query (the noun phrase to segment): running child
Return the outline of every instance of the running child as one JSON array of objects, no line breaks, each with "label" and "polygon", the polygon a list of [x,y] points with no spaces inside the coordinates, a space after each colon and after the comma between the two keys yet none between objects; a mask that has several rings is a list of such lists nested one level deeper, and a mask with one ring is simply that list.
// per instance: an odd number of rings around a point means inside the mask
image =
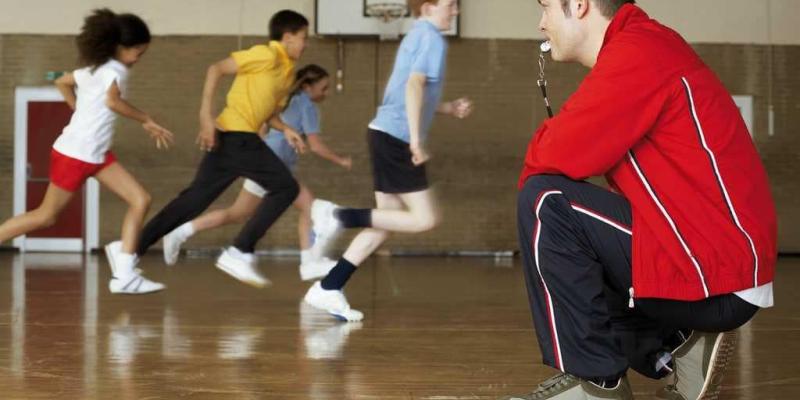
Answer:
[{"label": "running child", "polygon": [[147,50],[151,39],[148,27],[138,16],[131,14],[116,14],[108,9],[98,9],[86,18],[76,42],[83,67],[58,78],[55,83],[67,103],[74,111],[70,121],[53,145],[50,160],[50,182],[42,202],[36,209],[9,219],[0,226],[0,242],[40,229],[52,226],[74,195],[89,177],[94,177],[128,204],[129,208],[123,220],[121,240],[106,246],[112,273],[109,288],[112,293],[143,294],[165,289],[163,284],[151,281],[140,275],[136,268],[138,260],[134,253],[142,224],[152,198],[141,185],[118,161],[110,149],[114,132],[114,123],[118,115],[137,121],[155,142],[158,149],[166,149],[173,141],[173,134],[158,124],[147,114],[130,104],[125,98],[129,69],[135,65]]}]

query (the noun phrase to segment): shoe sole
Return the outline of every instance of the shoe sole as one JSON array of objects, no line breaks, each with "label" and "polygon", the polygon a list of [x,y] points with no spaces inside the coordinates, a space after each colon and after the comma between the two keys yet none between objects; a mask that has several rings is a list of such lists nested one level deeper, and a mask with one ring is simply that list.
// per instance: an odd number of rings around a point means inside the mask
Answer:
[{"label": "shoe sole", "polygon": [[317,306],[310,302],[304,297],[303,302],[317,310],[319,310],[328,314],[333,317],[337,320],[343,322],[359,322],[363,321],[363,316],[359,319],[349,319],[342,315],[330,311],[324,308]]},{"label": "shoe sole", "polygon": [[718,336],[715,342],[711,357],[712,362],[710,366],[702,389],[697,400],[717,400],[720,394],[722,382],[725,370],[731,358],[733,357],[738,335],[736,331],[725,332]]},{"label": "shoe sole", "polygon": [[[137,295],[135,296],[157,293],[163,291],[167,288],[167,286],[163,284],[161,288],[144,292],[138,292],[120,291],[116,291],[112,290],[109,286],[109,292],[116,295]],[[141,279],[145,279],[144,278],[140,276]]]},{"label": "shoe sole", "polygon": [[157,293],[164,291],[166,287],[146,292],[140,292],[136,293],[130,292],[115,292],[109,289],[109,292],[115,295],[121,295],[138,296]]},{"label": "shoe sole", "polygon": [[334,318],[342,322],[355,323],[359,323],[363,321],[363,315],[362,317],[357,319],[353,318],[347,318],[339,314],[331,313],[330,313]]},{"label": "shoe sole", "polygon": [[251,281],[241,279],[233,272],[221,263],[217,262],[216,264],[216,268],[233,278],[240,282],[257,289],[262,289],[270,285],[269,281],[262,283]]}]

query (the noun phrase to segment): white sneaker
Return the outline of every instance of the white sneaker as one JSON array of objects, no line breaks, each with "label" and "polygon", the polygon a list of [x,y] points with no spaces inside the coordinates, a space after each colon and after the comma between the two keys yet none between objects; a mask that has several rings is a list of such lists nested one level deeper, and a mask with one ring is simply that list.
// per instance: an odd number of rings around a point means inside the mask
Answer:
[{"label": "white sneaker", "polygon": [[[117,260],[116,255],[122,252],[122,242],[118,240],[110,243],[103,247],[112,273],[112,277],[117,275]],[[134,272],[138,274],[142,274],[142,270],[138,268],[134,268]]]},{"label": "white sneaker", "polygon": [[230,248],[224,250],[216,262],[216,267],[236,279],[244,283],[260,289],[272,284],[270,280],[261,275],[255,268],[255,257],[251,254],[242,253],[236,254]]},{"label": "white sneaker", "polygon": [[121,251],[122,247],[122,241],[114,241],[104,246],[105,253],[112,273],[112,277],[116,275],[116,262],[115,255]]},{"label": "white sneaker", "polygon": [[160,291],[166,288],[164,284],[148,280],[139,274],[137,272],[124,277],[114,277],[109,282],[109,289],[111,293],[118,294],[146,294]]},{"label": "white sneaker", "polygon": [[321,287],[321,282],[318,281],[310,288],[304,297],[304,301],[308,304],[312,306],[325,311],[337,318],[343,321],[356,322],[363,320],[363,313],[357,310],[351,309],[349,303],[341,290],[326,290]]},{"label": "white sneaker", "polygon": [[324,257],[318,260],[307,261],[299,266],[299,271],[302,281],[307,281],[326,277],[330,270],[336,266],[337,261],[331,259],[326,257]]},{"label": "white sneaker", "polygon": [[315,238],[315,242],[311,249],[312,258],[322,258],[329,246],[342,230],[341,223],[336,217],[335,212],[338,207],[335,203],[323,200],[317,199],[313,201],[311,209],[312,229]]},{"label": "white sneaker", "polygon": [[176,264],[180,253],[181,246],[185,241],[177,231],[179,227],[162,237],[163,255],[166,265],[171,266]]}]

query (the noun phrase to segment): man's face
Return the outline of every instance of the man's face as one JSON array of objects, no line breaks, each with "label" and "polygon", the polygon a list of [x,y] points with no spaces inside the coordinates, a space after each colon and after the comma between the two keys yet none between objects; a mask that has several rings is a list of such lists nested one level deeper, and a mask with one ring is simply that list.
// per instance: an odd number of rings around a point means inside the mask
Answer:
[{"label": "man's face", "polygon": [[[574,12],[567,16],[563,8],[560,0],[538,0],[543,10],[542,17],[539,24],[539,28],[550,42],[552,47],[551,56],[553,60],[565,62],[576,61],[576,48],[579,41],[579,23],[578,19],[574,17]],[[570,0],[569,5],[571,9],[575,5],[574,0]]]}]

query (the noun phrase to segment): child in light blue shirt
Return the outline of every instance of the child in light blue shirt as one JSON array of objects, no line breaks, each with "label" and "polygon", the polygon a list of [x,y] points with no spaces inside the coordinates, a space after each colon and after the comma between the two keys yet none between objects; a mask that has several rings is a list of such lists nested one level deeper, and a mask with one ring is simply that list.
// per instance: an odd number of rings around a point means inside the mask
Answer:
[{"label": "child in light blue shirt", "polygon": [[421,19],[415,22],[413,27],[401,43],[390,79],[386,88],[383,100],[375,118],[370,124],[373,129],[381,131],[406,142],[410,142],[409,125],[406,108],[406,87],[411,74],[420,74],[425,76],[425,85],[422,108],[422,116],[420,124],[420,138],[423,142],[433,119],[434,114],[439,106],[442,91],[446,61],[447,44],[440,31],[429,21]]},{"label": "child in light blue shirt", "polygon": [[336,265],[324,279],[314,284],[305,295],[304,302],[344,320],[357,322],[363,318],[363,312],[351,309],[341,290],[357,267],[385,241],[391,232],[417,233],[432,229],[439,222],[432,193],[429,188],[425,167],[428,156],[423,146],[435,112],[465,118],[471,111],[471,102],[465,98],[440,104],[446,61],[447,44],[441,32],[450,29],[452,21],[459,12],[456,0],[416,0],[407,2],[417,20],[400,45],[392,73],[376,117],[369,125],[368,136],[373,173],[377,209],[360,209],[342,208],[323,200],[316,200],[312,206],[313,230],[317,239],[312,252],[323,252],[327,244],[344,228],[367,228],[357,235]]}]

